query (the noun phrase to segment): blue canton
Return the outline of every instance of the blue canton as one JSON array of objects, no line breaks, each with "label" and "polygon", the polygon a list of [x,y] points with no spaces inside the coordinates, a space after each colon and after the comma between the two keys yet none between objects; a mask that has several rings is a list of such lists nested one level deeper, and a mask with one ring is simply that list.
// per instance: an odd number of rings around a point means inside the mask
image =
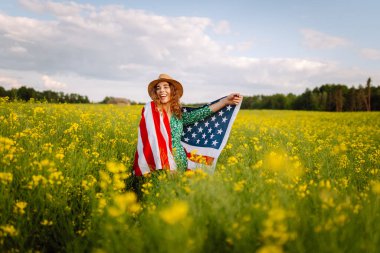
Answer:
[{"label": "blue canton", "polygon": [[[205,118],[190,125],[184,126],[183,131],[181,138],[181,141],[193,146],[201,147],[218,149],[222,143],[223,139],[228,127],[236,105],[228,105],[220,110]],[[182,107],[183,112],[188,112],[200,108]],[[218,102],[220,100],[213,101],[211,104]],[[210,104],[204,105],[209,106]]]}]

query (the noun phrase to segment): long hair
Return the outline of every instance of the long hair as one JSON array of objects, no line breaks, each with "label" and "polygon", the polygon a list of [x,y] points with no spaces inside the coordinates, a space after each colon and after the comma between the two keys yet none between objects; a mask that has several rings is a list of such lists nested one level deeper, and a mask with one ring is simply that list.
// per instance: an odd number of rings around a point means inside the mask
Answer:
[{"label": "long hair", "polygon": [[[170,83],[169,82],[169,86],[171,91],[170,97],[171,99],[169,103],[170,103],[170,110],[177,118],[181,119],[182,117],[182,112],[181,108],[180,99],[177,91],[175,87],[175,86]],[[153,101],[157,104],[156,105],[160,106],[162,105],[158,96],[157,95],[156,90],[156,86],[154,86],[150,92],[150,94],[152,94]]]}]

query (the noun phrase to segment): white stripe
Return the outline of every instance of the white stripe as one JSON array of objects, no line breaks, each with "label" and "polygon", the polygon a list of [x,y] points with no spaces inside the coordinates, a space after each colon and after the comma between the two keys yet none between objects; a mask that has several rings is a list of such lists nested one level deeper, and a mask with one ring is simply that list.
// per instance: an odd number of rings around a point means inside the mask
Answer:
[{"label": "white stripe", "polygon": [[241,101],[234,109],[234,111],[230,119],[230,121],[223,139],[219,149],[221,151],[225,146],[229,138],[229,136],[232,126],[239,111],[242,103]]},{"label": "white stripe", "polygon": [[213,174],[215,170],[215,168],[214,164],[212,165],[207,165],[194,162],[195,161],[188,160],[188,168],[191,170],[201,169],[202,170],[209,173]]},{"label": "white stripe", "polygon": [[169,136],[167,130],[166,130],[164,122],[163,117],[160,117],[160,129],[162,133],[165,140],[165,147],[167,151],[169,164],[170,168],[170,170],[176,170],[177,168],[172,152],[170,150],[169,140]]},{"label": "white stripe", "polygon": [[142,174],[145,174],[150,172],[150,170],[144,155],[143,149],[143,145],[142,141],[140,128],[138,128],[138,141],[137,145],[138,159],[138,165],[140,169]]},{"label": "white stripe", "polygon": [[162,169],[161,163],[161,159],[159,155],[160,154],[159,147],[158,139],[156,135],[155,127],[152,109],[151,104],[150,102],[146,104],[144,114],[145,119],[146,123],[146,126],[148,134],[148,140],[149,140],[153,155],[153,156],[156,166],[155,170]]}]

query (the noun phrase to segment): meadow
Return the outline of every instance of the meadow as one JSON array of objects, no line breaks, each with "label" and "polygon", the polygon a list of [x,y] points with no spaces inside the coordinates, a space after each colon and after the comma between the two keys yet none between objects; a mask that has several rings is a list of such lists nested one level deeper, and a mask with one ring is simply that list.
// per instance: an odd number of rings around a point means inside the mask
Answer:
[{"label": "meadow", "polygon": [[138,181],[142,190],[136,194],[132,187],[136,182],[131,172],[137,137],[141,106],[49,104],[32,102],[24,103],[11,103],[0,99],[0,251],[5,252],[253,252],[262,253],[297,252],[380,252],[380,112],[337,113],[297,111],[241,110],[235,122],[228,142],[220,157],[214,174],[210,175],[200,170],[174,174],[157,172]]}]

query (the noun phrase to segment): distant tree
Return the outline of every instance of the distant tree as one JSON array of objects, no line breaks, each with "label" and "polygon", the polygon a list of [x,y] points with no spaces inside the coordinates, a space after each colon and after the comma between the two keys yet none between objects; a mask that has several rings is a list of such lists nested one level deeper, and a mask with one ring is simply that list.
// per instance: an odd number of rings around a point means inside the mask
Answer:
[{"label": "distant tree", "polygon": [[371,110],[374,110],[379,111],[380,109],[380,86],[378,87],[371,87]]},{"label": "distant tree", "polygon": [[365,103],[367,111],[371,111],[371,78],[368,78],[366,88],[366,103]]},{"label": "distant tree", "polygon": [[358,88],[357,95],[357,100],[356,98],[358,110],[361,111],[366,110],[367,106],[366,105],[367,101],[365,91],[362,85],[360,84]]},{"label": "distant tree", "polygon": [[348,92],[347,99],[347,101],[346,106],[348,111],[357,111],[357,105],[356,98],[357,100],[356,89],[353,87],[351,87]]},{"label": "distant tree", "polygon": [[343,94],[342,87],[338,86],[338,88],[337,86],[334,92],[335,102],[335,110],[338,112],[342,112],[343,106]]},{"label": "distant tree", "polygon": [[5,89],[5,87],[4,89],[1,85],[0,88],[0,97],[6,97],[7,95],[7,91]]}]

